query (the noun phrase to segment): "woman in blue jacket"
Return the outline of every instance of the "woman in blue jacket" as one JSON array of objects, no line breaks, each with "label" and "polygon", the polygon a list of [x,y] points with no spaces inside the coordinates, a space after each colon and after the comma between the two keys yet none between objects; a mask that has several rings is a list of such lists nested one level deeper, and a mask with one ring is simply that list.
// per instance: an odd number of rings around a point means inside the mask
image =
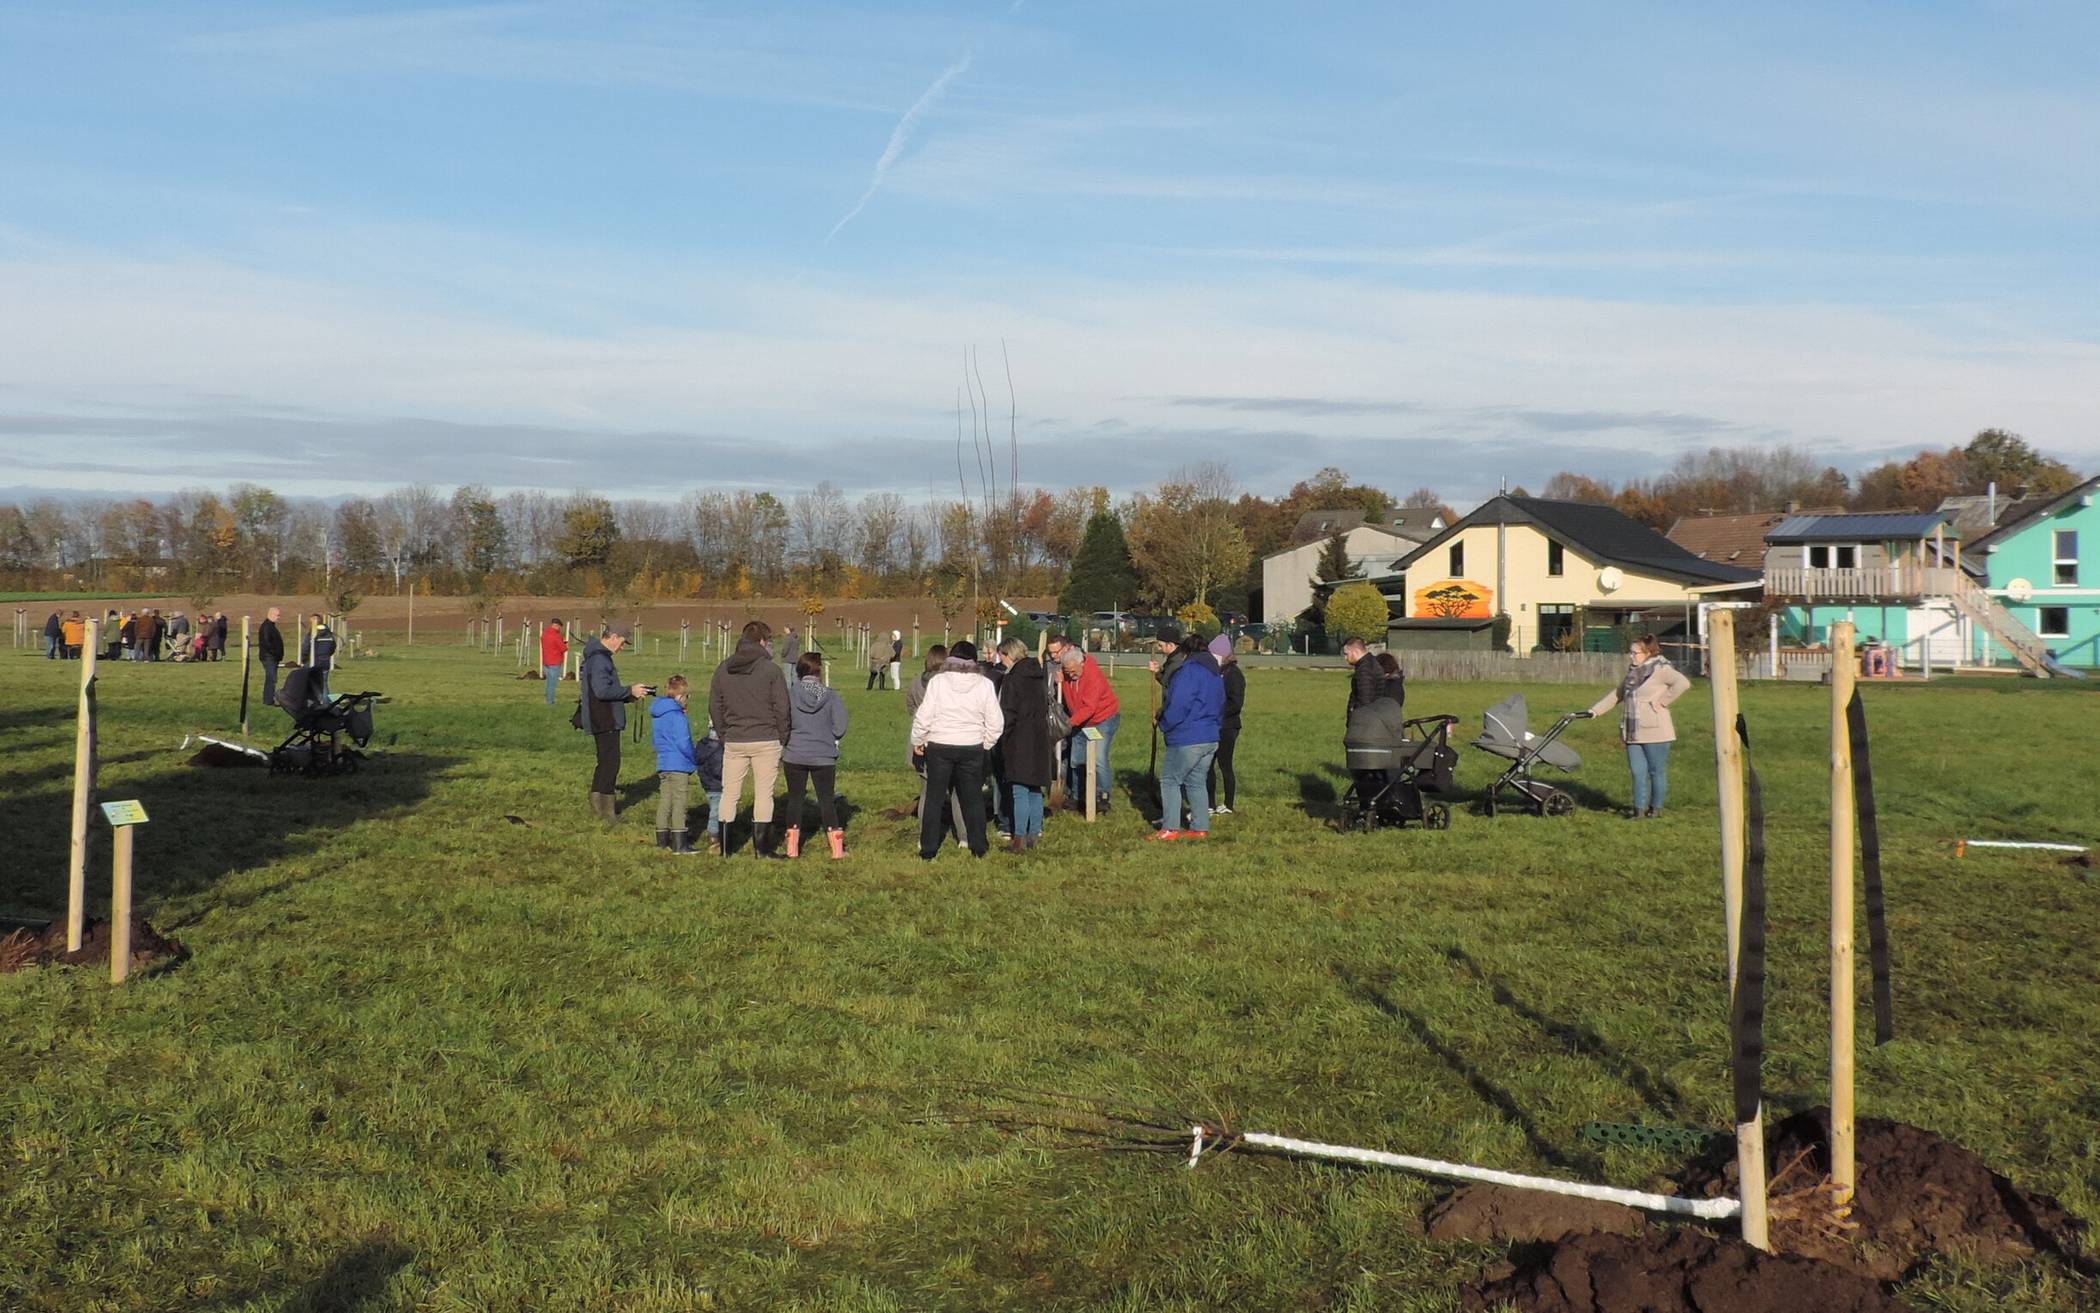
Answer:
[{"label": "woman in blue jacket", "polygon": [[[1207,839],[1209,828],[1207,773],[1217,752],[1224,706],[1224,685],[1220,666],[1197,635],[1190,635],[1181,645],[1182,660],[1174,664],[1157,722],[1166,746],[1160,770],[1161,815],[1155,840]],[[1184,797],[1188,805],[1189,829],[1179,830]]]}]

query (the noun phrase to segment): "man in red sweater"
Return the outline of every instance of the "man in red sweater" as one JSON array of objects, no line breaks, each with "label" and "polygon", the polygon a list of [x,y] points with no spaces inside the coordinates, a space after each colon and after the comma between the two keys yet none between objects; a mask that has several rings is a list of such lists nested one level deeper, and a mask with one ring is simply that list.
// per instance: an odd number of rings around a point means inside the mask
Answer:
[{"label": "man in red sweater", "polygon": [[1097,814],[1108,809],[1112,781],[1111,754],[1113,739],[1120,723],[1119,702],[1100,666],[1079,647],[1067,645],[1058,656],[1063,675],[1059,682],[1062,699],[1073,730],[1066,745],[1067,774],[1066,807],[1084,810],[1088,730],[1097,730],[1100,737],[1097,757],[1096,796]]},{"label": "man in red sweater", "polygon": [[540,639],[541,662],[545,681],[545,701],[550,708],[555,705],[558,686],[564,670],[567,648],[562,622],[558,617],[547,622]]}]

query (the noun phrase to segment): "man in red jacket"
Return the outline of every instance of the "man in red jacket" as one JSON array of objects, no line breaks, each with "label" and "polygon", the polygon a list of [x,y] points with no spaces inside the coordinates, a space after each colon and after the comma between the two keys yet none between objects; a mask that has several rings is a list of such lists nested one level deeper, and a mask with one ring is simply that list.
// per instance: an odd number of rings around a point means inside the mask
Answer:
[{"label": "man in red jacket", "polygon": [[1108,809],[1112,781],[1111,754],[1113,739],[1120,723],[1119,702],[1107,678],[1093,658],[1076,646],[1065,646],[1058,658],[1063,669],[1059,687],[1072,730],[1066,746],[1067,773],[1066,790],[1067,807],[1084,810],[1088,729],[1099,731],[1096,788],[1097,814]]},{"label": "man in red jacket", "polygon": [[541,662],[545,681],[545,702],[550,707],[556,706],[557,689],[565,667],[567,644],[561,620],[555,617],[548,621],[541,634],[540,643]]}]

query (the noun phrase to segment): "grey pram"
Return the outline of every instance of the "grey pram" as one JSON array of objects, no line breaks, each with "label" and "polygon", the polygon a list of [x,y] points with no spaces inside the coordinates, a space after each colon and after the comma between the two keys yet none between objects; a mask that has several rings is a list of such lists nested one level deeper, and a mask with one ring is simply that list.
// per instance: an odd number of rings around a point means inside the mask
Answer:
[{"label": "grey pram", "polygon": [[1541,764],[1572,772],[1583,764],[1578,752],[1557,740],[1572,722],[1590,718],[1588,711],[1563,714],[1542,736],[1528,731],[1526,699],[1517,692],[1483,712],[1483,731],[1471,746],[1511,763],[1483,794],[1483,812],[1492,817],[1504,805],[1513,805],[1538,815],[1562,816],[1574,811],[1575,799],[1563,790],[1533,778],[1533,770]]}]

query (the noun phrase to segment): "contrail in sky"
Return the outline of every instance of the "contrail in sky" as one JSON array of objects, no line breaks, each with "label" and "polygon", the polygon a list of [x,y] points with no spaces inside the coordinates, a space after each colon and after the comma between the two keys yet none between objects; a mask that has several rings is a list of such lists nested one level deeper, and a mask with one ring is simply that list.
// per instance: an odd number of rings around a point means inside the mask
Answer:
[{"label": "contrail in sky", "polygon": [[825,239],[826,244],[864,209],[880,188],[889,170],[900,155],[917,121],[937,100],[950,82],[970,66],[972,56],[966,52],[959,60],[944,70],[899,120],[874,168],[869,184],[854,206],[836,223]]}]

